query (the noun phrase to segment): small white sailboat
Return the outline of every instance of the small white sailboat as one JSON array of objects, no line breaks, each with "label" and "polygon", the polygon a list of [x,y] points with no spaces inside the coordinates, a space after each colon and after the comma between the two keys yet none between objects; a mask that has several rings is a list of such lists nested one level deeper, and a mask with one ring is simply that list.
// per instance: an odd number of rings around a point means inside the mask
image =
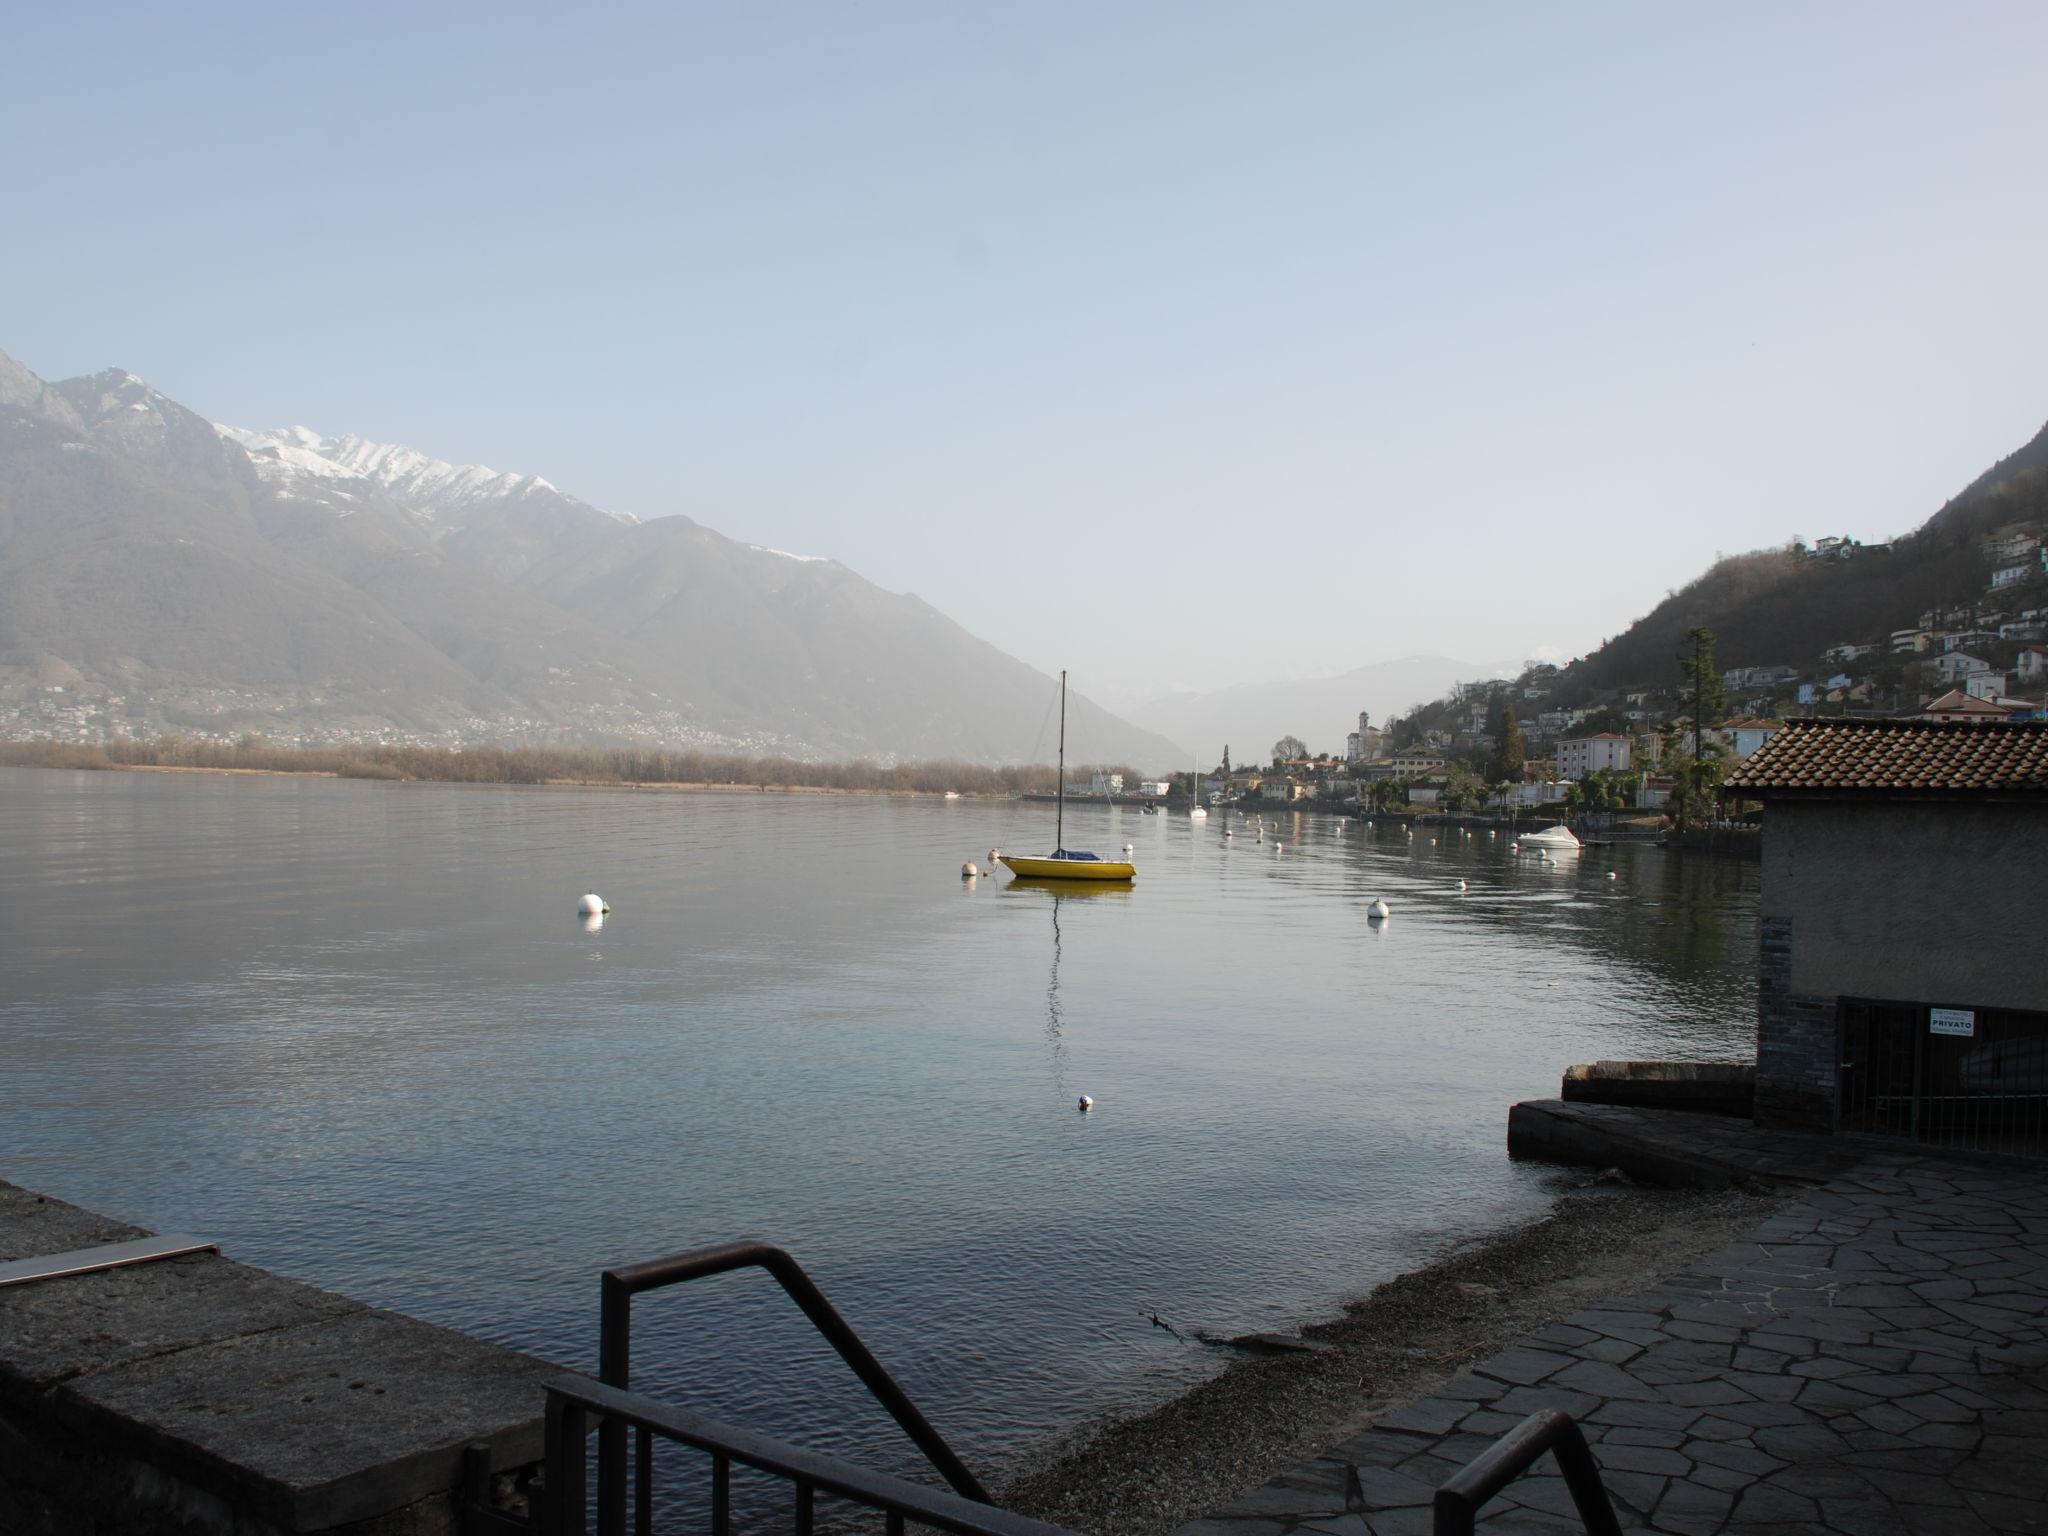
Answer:
[{"label": "small white sailboat", "polygon": [[1198,763],[1191,779],[1193,804],[1189,813],[1191,820],[1199,821],[1207,819],[1208,812],[1203,806],[1200,799],[1200,789],[1201,785],[1199,764]]}]

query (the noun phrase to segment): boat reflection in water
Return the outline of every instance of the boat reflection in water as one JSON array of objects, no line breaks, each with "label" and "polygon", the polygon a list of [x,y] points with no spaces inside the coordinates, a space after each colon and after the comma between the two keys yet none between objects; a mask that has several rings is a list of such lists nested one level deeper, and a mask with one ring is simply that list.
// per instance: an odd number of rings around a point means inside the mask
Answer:
[{"label": "boat reflection in water", "polygon": [[1039,897],[1049,903],[1052,935],[1051,957],[1046,992],[1046,1037],[1050,1053],[1054,1088],[1063,1094],[1067,1091],[1065,1072],[1064,1016],[1059,993],[1059,971],[1062,954],[1060,909],[1063,902],[1104,897],[1129,897],[1134,893],[1128,884],[1080,884],[1058,880],[1037,880],[1020,877],[1012,880],[1004,889],[1004,893]]}]

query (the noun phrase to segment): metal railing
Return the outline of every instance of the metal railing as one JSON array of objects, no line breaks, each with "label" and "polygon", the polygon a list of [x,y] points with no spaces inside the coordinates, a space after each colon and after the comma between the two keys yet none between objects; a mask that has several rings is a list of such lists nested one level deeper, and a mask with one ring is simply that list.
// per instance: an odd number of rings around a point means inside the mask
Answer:
[{"label": "metal railing", "polygon": [[1585,1530],[1592,1536],[1622,1536],[1622,1530],[1602,1483],[1598,1466],[1582,1431],[1570,1414],[1551,1408],[1532,1414],[1442,1485],[1433,1497],[1433,1536],[1473,1536],[1478,1510],[1547,1453],[1554,1453]]},{"label": "metal railing", "polygon": [[[710,1455],[709,1536],[730,1536],[732,1529],[732,1471],[735,1465],[757,1469],[792,1485],[795,1496],[794,1536],[813,1536],[818,1498],[823,1495],[884,1514],[886,1536],[904,1536],[909,1524],[962,1536],[1074,1536],[1073,1532],[999,1509],[987,1503],[898,1478],[575,1375],[546,1381],[545,1495],[540,1536],[585,1536],[588,1516],[587,1437],[593,1415],[605,1428],[633,1434],[640,1468],[649,1466],[655,1438],[693,1447]],[[643,1482],[635,1527],[644,1536],[651,1531],[651,1509]]]},{"label": "metal railing", "polygon": [[[632,1299],[640,1293],[740,1269],[761,1268],[773,1276],[821,1335],[845,1361],[960,1497],[985,1506],[991,1503],[989,1494],[792,1256],[783,1249],[763,1242],[739,1242],[708,1247],[603,1272],[601,1283],[600,1380],[622,1394],[630,1385]],[[600,1536],[624,1536],[626,1528],[626,1419],[605,1415],[599,1428],[598,1513]],[[634,1490],[640,1530],[645,1533],[652,1496],[650,1431],[643,1429],[634,1450]],[[653,1400],[633,1399],[643,1407]]]}]

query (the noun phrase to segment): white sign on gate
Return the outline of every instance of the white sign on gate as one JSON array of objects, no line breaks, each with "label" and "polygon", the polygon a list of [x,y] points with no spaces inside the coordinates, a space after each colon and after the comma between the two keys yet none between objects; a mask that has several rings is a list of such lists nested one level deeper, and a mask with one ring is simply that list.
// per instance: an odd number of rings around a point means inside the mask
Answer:
[{"label": "white sign on gate", "polygon": [[1975,1015],[1973,1010],[1934,1008],[1930,1010],[1930,1033],[1936,1035],[1975,1037]]}]

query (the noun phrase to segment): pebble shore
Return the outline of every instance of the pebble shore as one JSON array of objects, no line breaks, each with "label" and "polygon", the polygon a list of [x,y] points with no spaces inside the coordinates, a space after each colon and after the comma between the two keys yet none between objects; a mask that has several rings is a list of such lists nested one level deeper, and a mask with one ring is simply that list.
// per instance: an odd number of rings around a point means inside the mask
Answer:
[{"label": "pebble shore", "polygon": [[1301,1330],[1304,1338],[1331,1347],[1314,1352],[1239,1357],[1203,1385],[1143,1415],[1091,1426],[1057,1446],[1000,1491],[997,1502],[1020,1513],[1102,1536],[1164,1536],[1439,1386],[1460,1367],[1597,1299],[1650,1285],[1739,1237],[1793,1197],[1790,1192],[1759,1187],[1706,1192],[1598,1185],[1561,1194],[1546,1219],[1470,1246],[1379,1287],[1335,1319]]}]

